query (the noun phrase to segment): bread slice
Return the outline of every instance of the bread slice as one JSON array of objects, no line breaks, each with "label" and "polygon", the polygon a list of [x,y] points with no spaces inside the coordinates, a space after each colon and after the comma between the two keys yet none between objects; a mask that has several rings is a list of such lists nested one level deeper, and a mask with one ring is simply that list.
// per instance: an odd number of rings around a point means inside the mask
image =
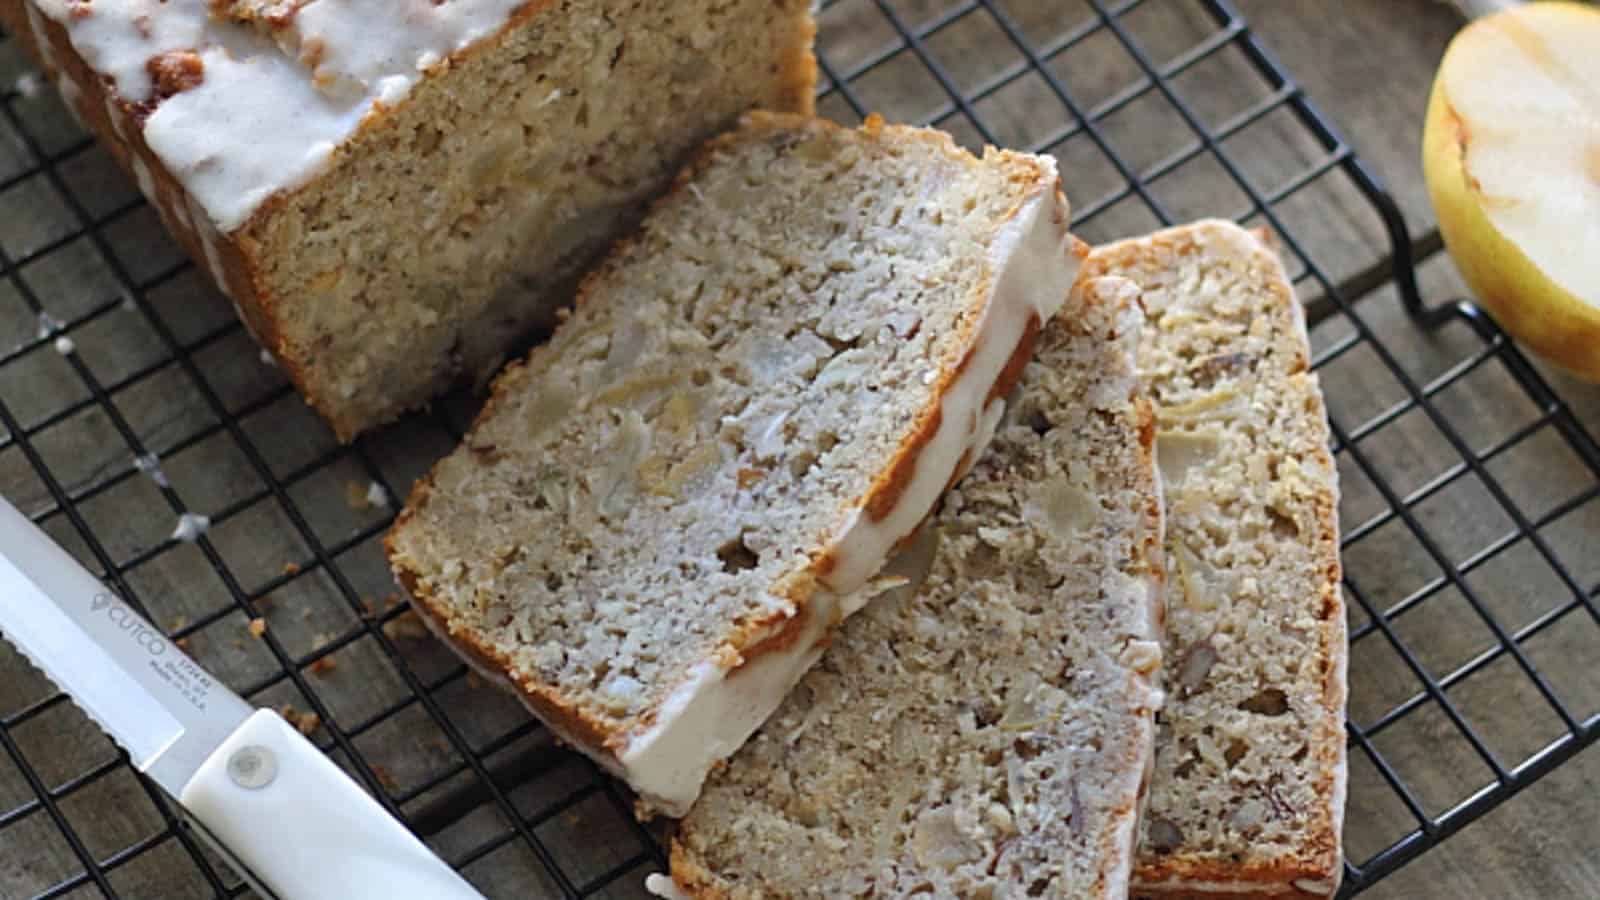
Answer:
[{"label": "bread slice", "polygon": [[[1136,821],[1152,758],[1161,636],[1161,515],[1151,415],[1133,364],[1141,323],[1134,285],[1120,278],[1081,282],[1066,310],[1046,327],[1038,353],[989,452],[955,489],[926,529],[935,544],[922,588],[893,590],[844,626],[821,662],[749,743],[711,778],[672,846],[672,874],[681,893],[700,898],[984,897],[1127,898],[1136,842]],[[902,556],[891,568],[918,568]]]},{"label": "bread slice", "polygon": [[1341,825],[1345,786],[1346,641],[1336,517],[1338,490],[1322,396],[1308,365],[1309,350],[1302,311],[1276,254],[1257,236],[1228,222],[1207,221],[1096,249],[1085,269],[1086,277],[1121,275],[1141,284],[1149,321],[1138,359],[1156,407],[1157,444],[1166,497],[1169,580],[1168,701],[1162,713],[1156,772],[1135,880],[1137,897],[1307,897],[1333,894],[1341,877]]},{"label": "bread slice", "polygon": [[654,810],[686,812],[711,764],[736,750],[815,659],[834,624],[860,607],[859,592],[986,444],[1043,322],[1063,303],[1079,266],[1053,161],[990,149],[980,162],[941,133],[868,122],[860,131],[791,116],[753,115],[735,132],[714,141],[632,238],[587,279],[576,310],[546,345],[503,375],[464,444],[418,485],[387,542],[394,569],[426,618],[484,667],[505,677],[553,730],[628,781]]},{"label": "bread slice", "polygon": [[809,0],[310,0],[0,0],[0,20],[56,80],[70,108],[108,145],[194,259],[233,298],[243,320],[344,440],[425,401],[459,379],[486,378],[525,331],[553,324],[553,305],[570,297],[570,282],[666,187],[689,153],[752,107],[809,112],[815,80]]}]

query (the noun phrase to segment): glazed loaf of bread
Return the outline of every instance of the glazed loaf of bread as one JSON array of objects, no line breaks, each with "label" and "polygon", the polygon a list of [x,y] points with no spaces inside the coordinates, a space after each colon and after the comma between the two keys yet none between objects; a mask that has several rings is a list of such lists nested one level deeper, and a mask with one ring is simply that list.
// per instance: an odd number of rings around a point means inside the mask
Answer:
[{"label": "glazed loaf of bread", "polygon": [[752,107],[808,112],[814,87],[810,0],[92,0],[0,0],[0,23],[34,53],[82,121],[105,141],[191,255],[234,301],[244,322],[343,440],[423,403],[458,379],[488,376],[518,337],[549,323],[583,266],[640,216],[644,202],[664,190],[690,151]]},{"label": "glazed loaf of bread", "polygon": [[[1037,353],[987,455],[952,491],[920,541],[890,565],[923,585],[892,590],[843,626],[821,661],[749,743],[713,776],[673,842],[672,874],[679,893],[704,900],[804,898],[1055,898],[1059,900],[1127,900],[1137,841],[1137,819],[1150,774],[1160,677],[1163,579],[1161,517],[1151,412],[1133,362],[1142,323],[1133,285],[1118,278],[1082,282],[1064,311],[1045,328]],[[650,887],[669,897],[674,891],[657,878]]]},{"label": "glazed loaf of bread", "polygon": [[1160,718],[1156,771],[1135,880],[1134,897],[1198,897],[1302,898],[1332,895],[1341,879],[1341,832],[1345,785],[1346,644],[1336,517],[1338,490],[1323,402],[1315,375],[1308,371],[1309,351],[1302,312],[1277,255],[1259,237],[1229,222],[1206,221],[1095,249],[1084,276],[1119,275],[1140,284],[1149,319],[1138,360],[1155,405],[1158,455],[1167,504],[1168,618],[1168,700]]},{"label": "glazed loaf of bread", "polygon": [[737,749],[816,659],[836,623],[860,607],[869,581],[986,444],[1043,323],[1065,300],[1079,265],[1053,160],[992,150],[978,160],[940,133],[869,122],[858,131],[800,117],[759,114],[710,144],[643,225],[586,280],[574,312],[526,362],[507,370],[461,447],[418,484],[388,541],[391,563],[426,620],[484,670],[515,689],[557,733],[633,785],[650,808],[685,813],[711,766]]}]

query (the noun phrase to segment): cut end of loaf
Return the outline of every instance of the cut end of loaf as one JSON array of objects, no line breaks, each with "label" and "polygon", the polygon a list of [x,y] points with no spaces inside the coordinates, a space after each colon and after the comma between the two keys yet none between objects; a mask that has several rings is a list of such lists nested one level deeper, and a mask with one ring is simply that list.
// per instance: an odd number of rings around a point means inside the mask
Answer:
[{"label": "cut end of loaf", "polygon": [[937,133],[881,125],[856,131],[800,117],[755,113],[736,132],[712,141],[641,228],[587,279],[576,308],[547,344],[499,379],[488,407],[458,450],[420,486],[389,540],[392,562],[453,634],[487,649],[523,684],[600,728],[579,746],[622,773],[658,811],[683,812],[712,763],[735,750],[819,653],[833,624],[860,606],[859,590],[931,508],[963,459],[976,458],[992,430],[1011,359],[1032,349],[1030,322],[1050,316],[1065,298],[1079,261],[1067,251],[1066,211],[1052,165],[1041,159],[996,151],[979,161]]},{"label": "cut end of loaf", "polygon": [[38,54],[79,116],[105,140],[191,255],[235,302],[245,323],[343,441],[416,407],[458,382],[484,381],[516,344],[551,325],[583,268],[638,219],[695,147],[753,107],[809,113],[816,78],[808,0],[656,0],[619,7],[599,0],[462,0],[448,4],[407,0],[389,22],[354,24],[348,3],[161,3],[151,0],[88,5],[20,0],[0,7],[9,29]]},{"label": "cut end of loaf", "polygon": [[260,288],[279,322],[279,351],[307,395],[343,437],[388,420],[461,381],[486,379],[517,340],[554,324],[554,311],[569,299],[580,273],[616,236],[631,227],[696,145],[753,106],[809,111],[811,25],[805,0],[636,4],[623,15],[606,12],[597,0],[577,0],[537,12],[496,40],[465,54],[417,85],[405,102],[375,117],[338,152],[336,166],[305,189],[282,196],[248,226],[245,243],[257,249]]}]

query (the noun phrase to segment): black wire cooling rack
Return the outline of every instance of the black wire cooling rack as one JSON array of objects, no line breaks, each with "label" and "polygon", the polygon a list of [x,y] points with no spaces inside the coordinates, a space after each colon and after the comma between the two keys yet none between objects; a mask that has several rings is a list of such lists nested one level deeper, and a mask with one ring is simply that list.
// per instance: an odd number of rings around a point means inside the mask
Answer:
[{"label": "black wire cooling rack", "polygon": [[[962,140],[1058,154],[1074,197],[1077,232],[1096,240],[1204,213],[1231,215],[1273,231],[1311,311],[1316,365],[1327,387],[1345,496],[1342,512],[1352,647],[1347,895],[1364,890],[1531,784],[1600,736],[1600,691],[1571,686],[1551,662],[1600,652],[1594,562],[1584,549],[1600,504],[1600,447],[1531,363],[1471,303],[1424,304],[1408,232],[1396,204],[1230,5],[1223,1],[838,0],[821,5],[822,111],[852,121],[871,111],[948,128]],[[153,214],[25,64],[15,41],[0,43],[0,490],[253,703],[290,709],[329,754],[491,896],[640,897],[643,877],[664,863],[656,834],[632,821],[627,795],[426,638],[394,603],[378,543],[408,482],[458,439],[472,402],[459,399],[346,447],[337,446],[244,336],[226,304],[164,238]],[[0,897],[234,897],[249,890],[193,838],[164,799],[48,684],[0,648]],[[1381,300],[1356,298],[1322,262],[1314,194],[1334,190],[1358,197],[1393,263],[1362,295],[1390,294],[1398,314],[1376,326]],[[1504,432],[1481,438],[1481,407],[1462,406],[1467,391],[1525,412]],[[1437,459],[1430,469],[1404,464],[1404,434],[1424,434]],[[1504,467],[1530,453],[1540,489],[1526,497]],[[1513,741],[1482,707],[1485,683],[1496,707],[1519,706]],[[183,515],[207,517],[198,541],[170,536]],[[1473,515],[1441,515],[1436,505],[1467,491]]]}]

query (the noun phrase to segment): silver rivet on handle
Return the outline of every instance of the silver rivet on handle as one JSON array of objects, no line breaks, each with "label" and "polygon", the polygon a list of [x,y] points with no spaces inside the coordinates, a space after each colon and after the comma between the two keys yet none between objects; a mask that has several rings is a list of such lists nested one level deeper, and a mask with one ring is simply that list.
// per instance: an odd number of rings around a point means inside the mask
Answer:
[{"label": "silver rivet on handle", "polygon": [[277,765],[275,755],[267,748],[252,745],[241,748],[230,757],[227,763],[227,772],[232,781],[241,788],[255,790],[264,788],[272,783],[277,773]]}]

